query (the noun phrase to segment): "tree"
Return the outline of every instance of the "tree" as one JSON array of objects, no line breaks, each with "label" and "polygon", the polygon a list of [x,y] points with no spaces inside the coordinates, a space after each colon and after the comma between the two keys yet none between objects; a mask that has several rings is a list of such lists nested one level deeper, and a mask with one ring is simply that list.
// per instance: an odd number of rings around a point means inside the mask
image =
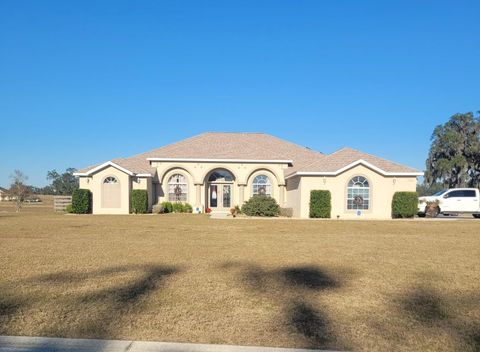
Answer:
[{"label": "tree", "polygon": [[439,183],[448,188],[461,187],[480,187],[480,115],[476,116],[471,112],[453,115],[448,122],[435,128],[431,138],[432,142],[426,164],[425,182],[429,185],[433,185]]},{"label": "tree", "polygon": [[14,199],[16,206],[16,211],[19,212],[22,206],[25,199],[30,193],[29,188],[25,183],[28,178],[22,171],[18,170],[14,170],[14,174],[9,177],[13,180],[10,188],[9,193]]},{"label": "tree", "polygon": [[[47,180],[52,181],[50,186],[44,187],[45,189],[53,191],[53,194],[64,195],[72,195],[73,191],[79,188],[78,179],[72,174],[77,170],[73,168],[67,168],[64,173],[60,174],[55,170],[48,171],[47,176]],[[47,189],[47,187],[50,187],[50,189]]]}]

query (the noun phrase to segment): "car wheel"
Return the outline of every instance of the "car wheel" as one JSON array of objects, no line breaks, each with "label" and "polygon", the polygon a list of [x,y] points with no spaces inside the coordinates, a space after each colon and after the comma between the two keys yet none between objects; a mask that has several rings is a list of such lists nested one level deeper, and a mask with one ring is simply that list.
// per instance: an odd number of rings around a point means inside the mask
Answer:
[{"label": "car wheel", "polygon": [[480,218],[480,214],[472,214],[474,218],[480,219],[478,218]]}]

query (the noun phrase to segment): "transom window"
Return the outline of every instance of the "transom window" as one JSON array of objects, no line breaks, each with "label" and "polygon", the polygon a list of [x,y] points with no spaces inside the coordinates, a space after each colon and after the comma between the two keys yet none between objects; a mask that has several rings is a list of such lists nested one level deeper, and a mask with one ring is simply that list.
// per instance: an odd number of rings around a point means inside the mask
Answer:
[{"label": "transom window", "polygon": [[109,176],[104,179],[103,183],[108,184],[113,184],[118,183],[118,181],[115,177],[111,176]]},{"label": "transom window", "polygon": [[272,189],[270,180],[268,176],[264,175],[259,175],[254,178],[252,185],[252,191],[253,195],[258,195],[271,196],[272,193],[271,190]]},{"label": "transom window", "polygon": [[186,202],[188,193],[188,186],[187,181],[185,176],[181,174],[175,174],[170,177],[168,182],[169,196],[169,201],[180,202]]},{"label": "transom window", "polygon": [[351,179],[348,184],[347,191],[347,209],[352,210],[365,210],[369,209],[370,201],[370,190],[368,180],[364,177],[360,176],[356,176]]},{"label": "transom window", "polygon": [[232,182],[234,179],[233,175],[228,171],[227,170],[219,169],[220,170],[216,170],[211,173],[208,179],[209,182]]}]

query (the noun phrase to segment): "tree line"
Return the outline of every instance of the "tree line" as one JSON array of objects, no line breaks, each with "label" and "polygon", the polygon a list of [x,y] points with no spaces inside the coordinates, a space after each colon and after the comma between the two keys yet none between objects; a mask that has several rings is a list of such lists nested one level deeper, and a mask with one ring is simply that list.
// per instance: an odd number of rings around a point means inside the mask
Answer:
[{"label": "tree line", "polygon": [[441,189],[462,187],[475,188],[480,188],[480,111],[476,115],[472,112],[458,113],[454,115],[444,124],[435,127],[431,137],[431,144],[426,163],[424,182],[418,189],[419,193],[428,193],[437,191]]},{"label": "tree line", "polygon": [[34,197],[36,195],[71,195],[75,189],[79,189],[79,183],[77,178],[72,174],[77,170],[74,168],[67,168],[64,173],[60,173],[55,170],[47,171],[47,178],[50,182],[50,184],[44,187],[37,187],[27,184],[28,176],[20,170],[14,170],[13,174],[10,176],[11,180],[11,184],[8,193],[9,195],[16,204],[16,210],[19,211],[24,201],[30,197]]}]

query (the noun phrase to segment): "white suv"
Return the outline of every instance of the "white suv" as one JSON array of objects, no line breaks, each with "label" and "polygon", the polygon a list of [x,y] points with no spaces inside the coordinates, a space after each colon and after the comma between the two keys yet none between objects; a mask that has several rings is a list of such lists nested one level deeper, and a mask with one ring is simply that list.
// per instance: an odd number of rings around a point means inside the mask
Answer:
[{"label": "white suv", "polygon": [[431,196],[419,198],[418,209],[418,216],[422,217],[425,216],[426,210],[427,202],[438,202],[438,209],[434,216],[440,214],[451,215],[461,213],[471,213],[476,218],[480,218],[480,200],[479,189],[473,188],[457,188],[440,191]]}]

